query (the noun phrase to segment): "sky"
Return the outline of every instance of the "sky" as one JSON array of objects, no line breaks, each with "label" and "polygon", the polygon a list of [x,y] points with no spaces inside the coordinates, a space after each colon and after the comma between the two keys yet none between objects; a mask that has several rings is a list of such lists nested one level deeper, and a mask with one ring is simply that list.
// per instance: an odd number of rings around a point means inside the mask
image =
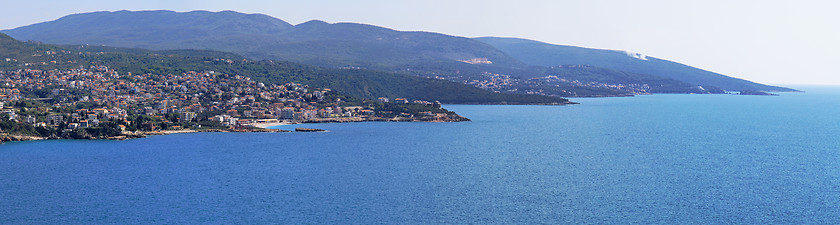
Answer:
[{"label": "sky", "polygon": [[231,10],[240,12],[265,14],[296,24],[315,19],[330,22],[352,22],[369,24],[407,31],[428,31],[467,37],[497,36],[502,37],[518,37],[556,44],[629,51],[678,62],[730,76],[767,84],[815,84],[840,85],[840,30],[836,24],[840,19],[840,1],[720,0],[688,1],[658,0],[592,0],[586,1],[550,0],[468,0],[464,1],[448,0],[401,1],[397,0],[356,0],[352,1],[324,0],[291,1],[283,0],[146,0],[142,1],[102,0],[34,0],[26,1],[0,0],[0,30],[13,28],[56,19],[70,14],[99,11],[136,10],[156,10],[161,9],[179,11],[205,10],[214,11]]}]

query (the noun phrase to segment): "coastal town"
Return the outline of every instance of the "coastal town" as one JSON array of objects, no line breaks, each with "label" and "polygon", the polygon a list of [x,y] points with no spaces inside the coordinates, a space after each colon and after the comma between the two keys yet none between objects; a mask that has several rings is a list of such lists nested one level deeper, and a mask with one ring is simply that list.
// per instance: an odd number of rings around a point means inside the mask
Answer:
[{"label": "coastal town", "polygon": [[40,70],[36,69],[0,70],[0,128],[5,136],[16,134],[44,138],[84,138],[88,139],[142,136],[151,132],[177,131],[271,131],[263,128],[275,125],[299,123],[382,121],[463,121],[468,120],[442,108],[440,103],[416,99],[382,97],[376,100],[358,99],[346,96],[326,88],[317,88],[298,83],[268,84],[257,82],[246,76],[223,74],[212,71],[191,71],[179,74],[133,74],[129,72],[122,73],[104,65],[91,65],[67,69]]},{"label": "coastal town", "polygon": [[[464,75],[454,76],[424,76],[427,78],[447,80],[464,84],[499,93],[503,92],[525,94],[571,97],[593,97],[645,95],[651,94],[651,88],[649,84],[641,83],[616,83],[592,81],[584,81],[564,78],[560,76],[553,75],[549,75],[525,79],[504,74],[486,72],[477,75],[469,76]],[[579,92],[579,90],[605,90],[596,94]],[[568,67],[574,67],[577,65],[567,66]]]}]

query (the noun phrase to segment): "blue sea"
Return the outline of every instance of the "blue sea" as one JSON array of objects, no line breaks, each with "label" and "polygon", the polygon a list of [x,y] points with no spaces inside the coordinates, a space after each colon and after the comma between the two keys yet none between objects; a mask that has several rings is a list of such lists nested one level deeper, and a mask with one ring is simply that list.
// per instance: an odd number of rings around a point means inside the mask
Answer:
[{"label": "blue sea", "polygon": [[457,123],[396,123],[382,122],[277,126],[282,130],[304,127],[330,130],[322,133],[198,133],[169,135],[122,141],[56,140],[7,143],[0,145],[0,224],[117,224],[271,223],[312,224],[431,224],[470,223],[476,224],[659,223],[719,224],[724,223],[807,223],[840,224],[840,87],[801,87],[806,93],[783,93],[779,96],[691,95],[658,95],[615,98],[572,99],[583,104],[568,106],[504,106],[450,105],[445,106],[474,121]]}]

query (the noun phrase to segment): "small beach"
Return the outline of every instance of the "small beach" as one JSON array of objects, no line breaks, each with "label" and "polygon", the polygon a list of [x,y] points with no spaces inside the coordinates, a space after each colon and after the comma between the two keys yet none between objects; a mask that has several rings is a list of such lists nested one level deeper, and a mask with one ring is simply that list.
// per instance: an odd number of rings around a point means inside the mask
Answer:
[{"label": "small beach", "polygon": [[277,122],[261,122],[253,123],[252,126],[262,128],[267,128],[275,126],[285,125],[296,124],[288,121],[279,121]]}]

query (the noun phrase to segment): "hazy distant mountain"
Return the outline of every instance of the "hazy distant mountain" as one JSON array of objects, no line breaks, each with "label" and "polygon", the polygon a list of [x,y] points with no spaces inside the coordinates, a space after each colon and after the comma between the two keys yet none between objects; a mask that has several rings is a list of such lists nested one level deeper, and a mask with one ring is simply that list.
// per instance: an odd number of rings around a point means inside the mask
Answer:
[{"label": "hazy distant mountain", "polygon": [[[574,64],[582,64],[674,79],[694,85],[715,86],[730,90],[790,90],[762,85],[650,57],[645,60],[638,59],[621,52],[552,45],[519,39],[480,38],[473,39],[428,32],[407,32],[369,25],[350,23],[329,23],[315,20],[293,26],[279,19],[259,14],[246,14],[230,11],[216,12],[198,11],[181,13],[170,11],[119,11],[85,13],[66,16],[56,20],[3,31],[18,40],[32,40],[55,44],[86,44],[159,50],[170,49],[206,49],[231,52],[253,59],[273,59],[334,68],[366,69],[405,73],[426,77],[436,77],[463,83],[478,80],[480,84],[492,81],[487,74],[501,74],[526,79],[545,76],[546,67]],[[590,85],[585,87],[592,96],[610,95],[614,90],[598,94],[599,85]],[[573,86],[563,86],[567,93],[576,92]]]},{"label": "hazy distant mountain", "polygon": [[531,40],[515,38],[484,37],[475,39],[491,45],[525,63],[533,65],[549,66],[570,65],[568,64],[588,65],[636,73],[653,75],[676,80],[696,85],[717,87],[727,90],[792,91],[792,89],[765,85],[727,76],[678,63],[639,54],[621,51],[594,49],[550,44]]}]

